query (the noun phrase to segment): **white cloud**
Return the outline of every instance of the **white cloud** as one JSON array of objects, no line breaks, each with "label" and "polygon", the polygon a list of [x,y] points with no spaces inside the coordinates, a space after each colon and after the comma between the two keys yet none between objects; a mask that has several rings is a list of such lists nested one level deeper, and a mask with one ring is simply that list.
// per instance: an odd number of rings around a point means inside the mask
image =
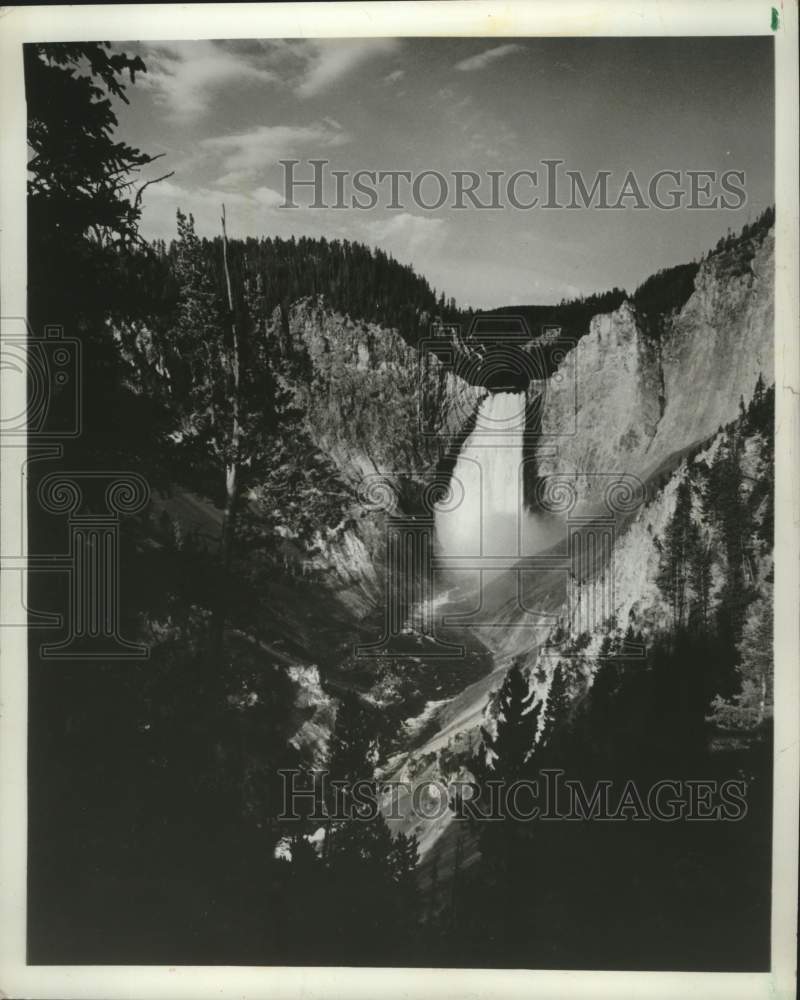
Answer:
[{"label": "white cloud", "polygon": [[402,261],[416,261],[421,255],[430,254],[441,247],[447,234],[446,220],[439,218],[416,216],[406,212],[402,212],[385,219],[366,222],[361,226],[364,241],[371,244],[378,244]]},{"label": "white cloud", "polygon": [[306,52],[307,64],[305,71],[296,88],[298,96],[306,98],[316,96],[369,60],[396,52],[400,43],[394,39],[369,39],[356,40],[322,39],[309,42]]},{"label": "white cloud", "polygon": [[213,93],[232,84],[253,84],[274,82],[278,77],[258,55],[234,50],[214,41],[194,41],[186,43],[157,44],[145,50],[144,57],[149,71],[141,76],[141,85],[154,92],[156,101],[166,107],[172,116],[185,119],[198,117],[207,109]]},{"label": "white cloud", "polygon": [[303,151],[315,154],[329,148],[341,146],[349,141],[349,135],[331,118],[322,122],[304,126],[292,125],[257,126],[246,131],[202,139],[199,145],[205,152],[221,157],[221,169],[226,172],[218,179],[218,184],[234,184],[246,181],[254,174],[276,164],[279,160]]},{"label": "white cloud", "polygon": [[178,199],[189,194],[188,190],[168,179],[151,185],[147,189],[143,197],[146,204],[151,198],[155,197],[161,199]]},{"label": "white cloud", "polygon": [[523,47],[518,44],[512,43],[490,48],[476,55],[465,59],[455,64],[455,69],[461,71],[479,71],[484,69],[494,62],[521,51],[523,51]]},{"label": "white cloud", "polygon": [[271,188],[265,186],[261,186],[252,191],[252,198],[260,204],[269,208],[274,208],[283,204],[285,199],[283,194]]},{"label": "white cloud", "polygon": [[212,237],[221,231],[221,205],[225,205],[228,218],[228,232],[232,236],[260,235],[273,229],[271,222],[283,201],[283,194],[262,185],[251,192],[236,191],[219,184],[189,188],[167,181],[148,187],[144,196],[141,229],[147,239],[163,238],[168,241],[177,237],[175,212],[179,209],[195,217],[198,234]]},{"label": "white cloud", "polygon": [[384,77],[384,82],[388,84],[393,84],[400,81],[405,75],[405,70],[401,69],[398,69],[393,71]]}]

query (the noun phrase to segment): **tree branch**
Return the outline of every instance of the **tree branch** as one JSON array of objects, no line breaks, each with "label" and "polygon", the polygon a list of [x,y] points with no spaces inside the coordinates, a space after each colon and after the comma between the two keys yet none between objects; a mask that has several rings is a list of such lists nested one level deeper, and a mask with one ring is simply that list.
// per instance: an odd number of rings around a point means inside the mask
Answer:
[{"label": "tree branch", "polygon": [[171,177],[174,175],[174,171],[173,171],[154,179],[148,181],[139,188],[136,195],[134,203],[134,208],[137,209],[140,207],[142,196],[147,187],[153,184],[158,183]]}]

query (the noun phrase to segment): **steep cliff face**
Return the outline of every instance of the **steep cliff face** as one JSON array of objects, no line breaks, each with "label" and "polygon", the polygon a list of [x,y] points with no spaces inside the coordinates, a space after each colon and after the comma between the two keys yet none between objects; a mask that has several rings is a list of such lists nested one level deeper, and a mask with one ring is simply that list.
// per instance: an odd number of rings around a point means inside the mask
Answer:
[{"label": "steep cliff face", "polygon": [[771,232],[737,247],[735,251],[712,254],[699,268],[693,293],[678,314],[666,319],[660,337],[649,334],[629,301],[613,313],[593,318],[589,333],[566,356],[558,371],[547,381],[531,388],[531,394],[542,391],[542,441],[536,452],[539,475],[579,474],[582,497],[591,505],[599,499],[603,475],[626,472],[645,480],[673,455],[706,438],[737,415],[740,400],[750,401],[760,372],[768,383],[773,382],[773,294],[774,236]]},{"label": "steep cliff face", "polygon": [[[697,529],[698,542],[708,559],[708,606],[713,608],[732,572],[726,551],[723,508],[730,499],[707,487],[709,470],[722,453],[738,446],[732,444],[735,434],[742,434],[741,427],[716,434],[707,447],[683,460],[661,489],[652,491],[650,499],[636,513],[620,534],[610,564],[578,581],[564,607],[563,620],[566,632],[576,638],[576,622],[586,621],[581,609],[599,605],[609,577],[613,580],[612,598],[608,606],[608,619],[596,623],[589,635],[584,657],[592,659],[610,628],[624,630],[630,625],[647,637],[675,625],[675,608],[665,589],[663,574],[668,563],[667,549],[671,523],[675,519],[681,485],[686,486],[691,497],[688,519]],[[741,531],[741,545],[745,552],[744,571],[747,585],[761,592],[771,575],[772,555],[762,536],[768,516],[763,498],[754,492],[755,485],[772,479],[771,456],[764,435],[750,431],[740,438],[736,466],[740,480],[735,492],[745,509],[753,498],[753,509]],[[692,599],[687,583],[687,602]]]},{"label": "steep cliff face", "polygon": [[[773,510],[774,460],[772,442],[773,392],[759,385],[751,406],[703,447],[688,454],[623,528],[607,565],[577,581],[566,600],[560,626],[543,646],[522,656],[540,696],[545,696],[556,666],[563,669],[573,701],[591,691],[598,672],[609,657],[622,657],[634,674],[652,668],[652,650],[683,635],[698,643],[704,652],[694,667],[697,686],[703,685],[709,749],[743,748],[772,714],[773,652]],[[604,600],[608,616],[586,627],[586,609],[599,607]],[[679,673],[680,657],[671,666]]]},{"label": "steep cliff face", "polygon": [[758,376],[762,374],[767,385],[774,382],[774,232],[770,231],[762,241],[751,247],[743,247],[741,254],[728,253],[713,255],[698,271],[694,293],[669,327],[662,342],[661,363],[666,406],[644,471],[650,472],[671,450],[703,439],[736,416],[741,398],[746,405],[751,399]]},{"label": "steep cliff face", "polygon": [[356,486],[377,473],[394,480],[419,481],[432,471],[440,459],[453,445],[485,391],[466,383],[445,368],[433,354],[422,354],[407,345],[398,332],[325,310],[322,302],[305,299],[294,304],[288,314],[288,351],[300,358],[304,377],[296,383],[297,400],[307,412],[309,426],[319,447],[330,454],[345,477]]},{"label": "steep cliff face", "polygon": [[412,515],[425,510],[422,491],[434,478],[440,463],[453,450],[485,391],[472,386],[448,370],[434,355],[420,353],[409,346],[397,331],[332,311],[322,299],[301,298],[283,314],[277,308],[270,319],[268,337],[279,344],[284,363],[284,382],[303,418],[312,445],[331,459],[341,482],[330,487],[332,496],[327,522],[319,525],[310,543],[289,538],[284,545],[295,570],[325,587],[359,621],[383,607],[385,592],[385,524],[388,511]]}]

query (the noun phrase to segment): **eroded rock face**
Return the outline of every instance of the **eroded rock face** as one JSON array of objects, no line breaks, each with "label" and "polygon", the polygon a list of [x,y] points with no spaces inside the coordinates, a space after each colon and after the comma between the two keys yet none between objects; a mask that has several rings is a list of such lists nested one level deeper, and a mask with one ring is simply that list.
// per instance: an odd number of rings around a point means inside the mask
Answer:
[{"label": "eroded rock face", "polygon": [[459,438],[485,392],[454,375],[433,354],[422,354],[410,347],[396,331],[333,313],[320,301],[305,299],[293,304],[283,321],[277,311],[272,325],[281,325],[282,349],[290,363],[291,383],[297,405],[305,412],[307,428],[316,447],[330,456],[350,492],[350,502],[343,504],[340,527],[320,533],[314,556],[314,569],[350,612],[360,619],[383,604],[385,584],[385,517],[390,510],[409,515],[431,511],[423,501],[425,486],[431,482],[444,456],[458,447]]},{"label": "eroded rock face", "polygon": [[589,332],[565,358],[557,372],[541,385],[544,395],[542,414],[542,441],[536,452],[539,475],[578,474],[582,499],[591,504],[600,499],[606,475],[625,472],[645,480],[674,454],[705,439],[738,415],[740,398],[749,403],[760,373],[768,385],[774,381],[774,306],[773,293],[774,237],[771,233],[751,248],[752,257],[732,261],[729,254],[713,255],[700,266],[692,295],[678,314],[667,320],[660,339],[648,335],[633,306],[627,301],[613,313],[593,318]]},{"label": "eroded rock face", "polygon": [[740,273],[731,273],[727,257],[713,257],[701,267],[696,280],[694,293],[668,329],[662,348],[662,369],[666,404],[649,459],[651,468],[676,448],[702,440],[738,415],[740,399],[749,404],[759,373],[768,385],[774,382],[774,235],[771,231],[759,246],[753,257]]},{"label": "eroded rock face", "polygon": [[470,385],[453,374],[432,354],[422,354],[407,345],[396,331],[344,317],[308,299],[292,305],[288,318],[290,349],[303,354],[307,360],[307,379],[297,386],[298,397],[307,411],[309,424],[318,446],[329,453],[348,480],[357,485],[374,473],[419,480],[434,469],[442,454],[451,447],[485,391]]}]

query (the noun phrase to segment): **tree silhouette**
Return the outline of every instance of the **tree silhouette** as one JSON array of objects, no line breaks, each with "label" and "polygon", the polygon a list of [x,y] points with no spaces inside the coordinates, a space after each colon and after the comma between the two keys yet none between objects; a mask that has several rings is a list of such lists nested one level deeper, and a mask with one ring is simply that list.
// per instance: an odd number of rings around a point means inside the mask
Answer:
[{"label": "tree silhouette", "polygon": [[657,581],[659,588],[670,603],[675,627],[682,628],[691,613],[696,621],[705,622],[708,610],[708,597],[710,585],[710,556],[701,539],[697,519],[693,516],[691,480],[688,475],[678,484],[675,509],[666,529]]},{"label": "tree silhouette", "polygon": [[[511,782],[530,773],[529,759],[536,741],[541,703],[537,702],[535,692],[529,692],[527,679],[518,665],[514,664],[509,670],[497,695],[496,706],[496,734],[492,735],[486,727],[481,727],[482,743],[478,752],[478,759],[486,759],[489,752],[488,769],[493,775]],[[488,773],[485,766],[480,768],[483,773]]]},{"label": "tree silhouette", "polygon": [[149,465],[145,445],[153,420],[148,400],[135,399],[125,387],[119,356],[106,325],[109,317],[132,299],[127,295],[132,261],[145,260],[150,255],[138,232],[142,192],[151,181],[138,182],[137,175],[159,157],[149,155],[114,136],[118,124],[113,101],[126,101],[126,86],[146,70],[141,58],[113,51],[107,42],[26,44],[23,48],[30,156],[28,167],[28,319],[35,334],[40,335],[45,324],[59,324],[67,335],[80,337],[83,349],[82,434],[65,446],[65,462],[76,467],[127,468],[130,460]]},{"label": "tree silhouette", "polygon": [[569,711],[570,701],[564,666],[559,662],[554,670],[545,706],[541,738],[542,747],[552,748],[563,727],[566,725]]},{"label": "tree silhouette", "polygon": [[286,466],[301,442],[299,411],[293,405],[290,393],[275,376],[274,361],[261,325],[248,308],[247,290],[233,282],[227,260],[226,240],[216,246],[221,251],[224,282],[221,287],[205,247],[196,234],[193,217],[177,212],[178,239],[171,252],[171,267],[178,291],[174,312],[149,326],[140,322],[119,325],[119,334],[139,385],[163,405],[168,446],[179,454],[185,481],[218,502],[223,511],[220,539],[221,582],[218,589],[213,636],[213,660],[220,661],[238,520],[242,495],[257,486],[263,489],[275,472]]},{"label": "tree silhouette", "polygon": [[111,259],[100,252],[107,248],[129,248],[140,243],[138,232],[142,193],[153,180],[137,185],[136,174],[157,159],[112,136],[118,122],[111,103],[114,98],[127,103],[125,79],[132,83],[146,68],[141,58],[113,52],[108,42],[89,43],[26,44],[23,51],[28,119],[28,142],[30,149],[28,192],[29,253],[32,264],[30,298],[34,320],[65,322],[96,296],[106,301],[101,278]]}]

